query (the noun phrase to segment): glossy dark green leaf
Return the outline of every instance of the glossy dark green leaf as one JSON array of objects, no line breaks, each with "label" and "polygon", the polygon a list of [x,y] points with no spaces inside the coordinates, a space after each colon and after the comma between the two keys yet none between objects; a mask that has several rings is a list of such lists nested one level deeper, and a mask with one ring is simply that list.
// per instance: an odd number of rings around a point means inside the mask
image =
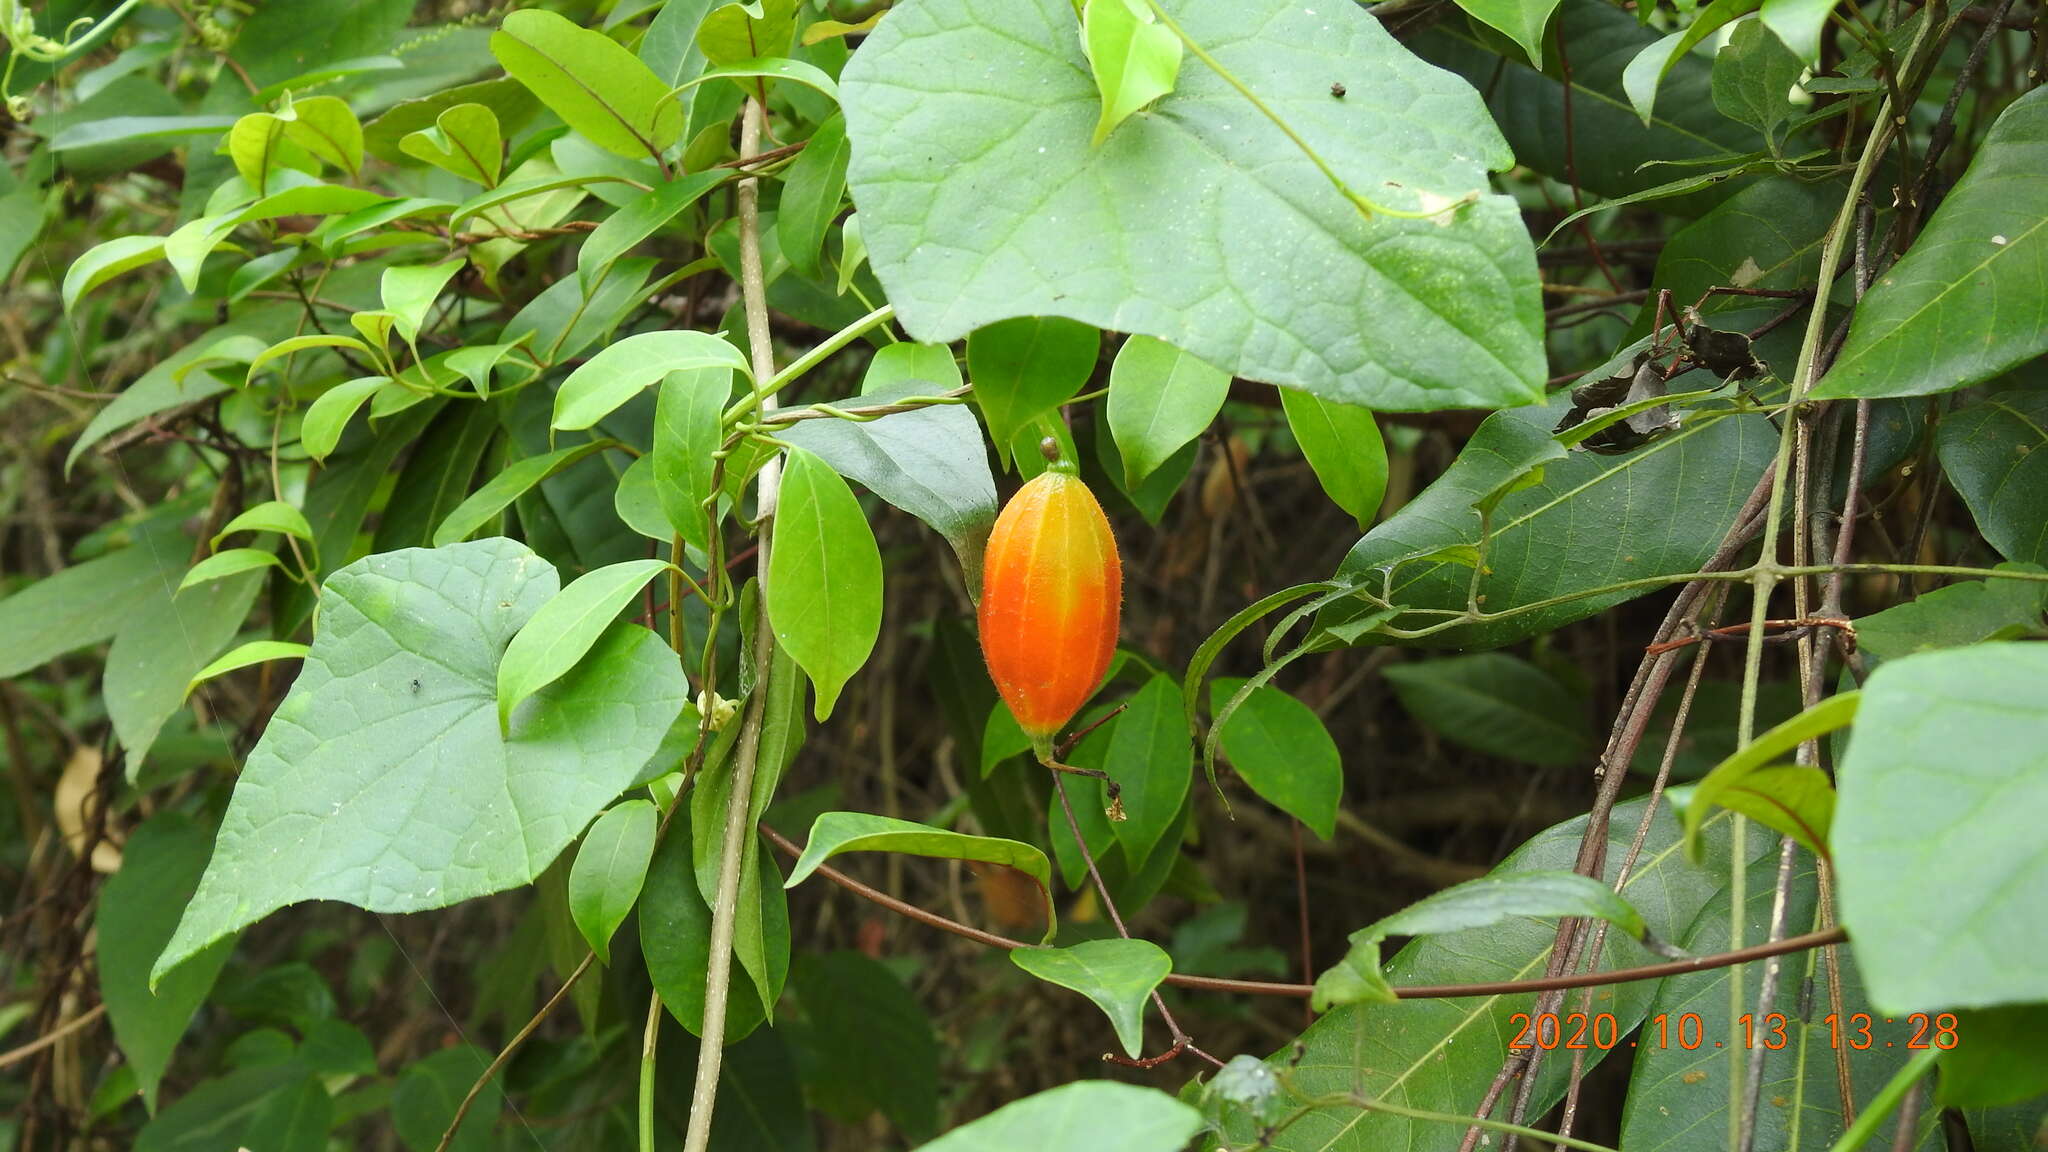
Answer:
[{"label": "glossy dark green leaf", "polygon": [[[1599,0],[1563,0],[1556,11],[1557,37],[1569,51],[1572,92],[1569,104],[1572,150],[1564,148],[1566,112],[1562,66],[1554,51],[1542,71],[1503,57],[1478,33],[1445,20],[1412,42],[1418,55],[1461,76],[1480,91],[1517,161],[1559,181],[1574,180],[1587,191],[1610,198],[1642,191],[1671,179],[1671,169],[1647,161],[1680,161],[1747,151],[1755,146],[1754,132],[1722,116],[1712,105],[1708,64],[1691,56],[1678,61],[1664,80],[1657,109],[1647,126],[1634,114],[1622,85],[1623,70],[1658,34],[1643,28],[1631,13]],[[1669,207],[1698,212],[1736,187],[1728,185]]]},{"label": "glossy dark green leaf", "polygon": [[[1871,664],[1921,652],[1964,646],[1990,640],[2010,640],[2034,637],[2048,631],[2043,612],[2048,609],[2048,582],[1993,578],[1977,581],[1964,581],[1933,590],[1869,616],[1855,619],[1858,652]],[[2000,565],[2004,568],[2041,572],[2035,565]]]},{"label": "glossy dark green leaf", "polygon": [[1000,459],[1006,459],[1014,437],[1038,418],[1074,397],[1086,383],[1096,364],[1100,334],[1090,326],[1055,317],[1027,317],[1002,321],[974,331],[967,340],[967,361],[976,404],[981,410]]},{"label": "glossy dark green leaf", "polygon": [[[1938,1058],[1937,1098],[1948,1107],[1981,1107],[2011,1104],[2048,1094],[2048,1062],[2042,1061],[2040,1040],[2048,1026],[2048,1004],[2031,1004],[1961,1012],[1954,1022],[1954,1044]],[[1938,1044],[1943,1038],[1937,1033],[1930,1039]]]},{"label": "glossy dark green leaf", "polygon": [[790,451],[775,516],[767,582],[767,604],[777,643],[807,672],[816,689],[815,714],[821,722],[830,715],[841,688],[864,665],[879,635],[882,611],[882,563],[875,539],[855,496],[835,471],[815,454],[795,447]]},{"label": "glossy dark green leaf", "polygon": [[[1651,589],[1612,587],[1633,578],[1693,571],[1714,552],[1772,455],[1778,435],[1761,415],[1713,416],[1696,412],[1680,429],[1621,456],[1581,452],[1542,464],[1541,481],[1503,497],[1493,514],[1484,575],[1478,589],[1485,612],[1500,613],[1560,597],[1575,597],[1493,621],[1464,625],[1433,634],[1428,643],[1467,647],[1494,647],[1589,616]],[[1545,459],[1557,444],[1550,432],[1564,408],[1562,399],[1548,408],[1514,410],[1491,415],[1443,476],[1355,545],[1339,568],[1338,579],[1360,582],[1377,596],[1388,568],[1395,604],[1463,611],[1471,588],[1471,561],[1456,562],[1444,549],[1477,544],[1482,523],[1473,503],[1523,475],[1531,462]],[[1402,627],[1425,627],[1441,618],[1418,616],[1395,620]],[[1333,608],[1325,623],[1350,616]]]},{"label": "glossy dark green leaf", "polygon": [[[937,0],[897,10],[868,37],[841,77],[853,154],[849,177],[871,262],[910,336],[941,343],[1014,316],[1062,316],[1164,340],[1231,374],[1304,388],[1330,399],[1400,410],[1525,402],[1538,395],[1544,374],[1535,265],[1527,233],[1511,200],[1487,193],[1487,171],[1511,163],[1507,150],[1470,89],[1413,59],[1367,12],[1349,4],[1310,9],[1280,0],[1199,0],[1174,6],[1173,18],[1329,165],[1320,169],[1233,86],[1190,52],[1172,93],[1092,147],[1102,108],[1068,0]],[[1363,211],[1329,177],[1402,210],[1444,210],[1422,220]],[[993,438],[1007,445],[1009,427],[997,419]]]},{"label": "glossy dark green leaf", "polygon": [[1889,660],[1869,677],[1843,765],[1833,835],[1842,921],[1859,945],[1858,960],[1874,1004],[1885,1013],[2048,1000],[2048,973],[2039,962],[2044,922],[2026,911],[2048,902],[2048,859],[2041,854],[2036,816],[2048,802],[2048,777],[2039,771],[2042,747],[2048,747],[2048,710],[2042,707],[2041,685],[2048,682],[2048,648],[2030,644],[1991,643]]},{"label": "glossy dark green leaf", "polygon": [[799,958],[792,977],[818,1053],[831,1067],[819,1071],[833,1089],[870,1109],[880,1110],[910,1141],[928,1138],[939,1123],[940,1049],[933,1025],[919,999],[888,966],[860,952],[842,950]]},{"label": "glossy dark green leaf", "polygon": [[579,928],[602,964],[610,964],[609,947],[611,938],[639,898],[652,857],[659,814],[650,801],[635,798],[604,812],[585,834],[569,876],[568,895],[571,912]]},{"label": "glossy dark green leaf", "polygon": [[[1532,1010],[1533,994],[1354,1004],[1327,1013],[1302,1035],[1303,1055],[1284,1045],[1267,1063],[1292,1071],[1293,1090],[1306,1095],[1362,1093],[1406,1107],[1466,1116],[1499,1070],[1522,1026],[1510,1017]],[[1477,930],[1421,938],[1404,947],[1385,967],[1394,987],[1413,984],[1528,979],[1543,975],[1556,934],[1554,923],[1518,917]],[[1677,821],[1660,811],[1621,896],[1641,914],[1649,932],[1664,940],[1676,939],[1727,883],[1729,816],[1709,824],[1710,850],[1700,866],[1687,862],[1679,846]],[[1461,1133],[1455,1126],[1334,1103],[1313,1109],[1272,1141],[1276,1152],[1375,1152],[1387,1148],[1455,1148]],[[1537,870],[1571,870],[1584,830],[1583,816],[1539,834],[1494,871],[1495,877]],[[1622,1035],[1637,1027],[1655,991],[1655,983],[1641,982],[1596,989],[1592,1011],[1613,1014]],[[1605,876],[1611,882],[1644,814],[1640,800],[1616,805],[1608,833]],[[1561,1098],[1574,1059],[1545,1059],[1530,1093],[1531,1115],[1540,1115]],[[1600,966],[1615,969],[1651,962],[1646,950],[1621,932],[1609,932]],[[1229,1139],[1250,1143],[1259,1125],[1239,1113],[1226,1113]],[[1769,837],[1752,835],[1747,838],[1748,858],[1777,857],[1776,844]],[[1597,1067],[1606,1051],[1588,1050],[1585,1068]],[[1716,1089],[1726,1098],[1725,1080]]]},{"label": "glossy dark green leaf", "polygon": [[1167,675],[1153,675],[1144,682],[1111,724],[1104,764],[1119,788],[1127,819],[1114,823],[1115,833],[1130,860],[1146,860],[1168,830],[1175,826],[1190,787],[1193,769],[1193,752],[1180,705],[1178,684]]},{"label": "glossy dark green leaf", "polygon": [[186,957],[281,907],[306,899],[334,899],[381,912],[432,908],[526,883],[539,874],[648,761],[682,707],[685,686],[676,660],[650,631],[626,624],[611,629],[577,668],[514,711],[508,740],[500,735],[496,717],[497,662],[507,642],[557,589],[554,571],[522,545],[498,539],[369,557],[327,579],[312,652],[240,774],[205,877],[153,973],[159,978]]},{"label": "glossy dark green leaf", "polygon": [[[1811,284],[1817,275],[1823,238],[1839,207],[1843,189],[1835,182],[1810,183],[1786,178],[1762,179],[1732,196],[1671,236],[1660,252],[1652,283],[1670,291],[1679,308],[1698,303],[1704,315],[1751,303],[1735,296],[1706,296],[1708,288],[1729,286],[1783,291]],[[1647,335],[1655,301],[1648,304],[1633,331]]]},{"label": "glossy dark green leaf", "polygon": [[94,919],[100,938],[98,965],[100,993],[123,1056],[134,1073],[147,1106],[154,1111],[158,1088],[179,1040],[215,982],[234,941],[223,939],[165,975],[152,994],[148,981],[150,966],[175,929],[178,912],[193,894],[212,848],[211,831],[176,812],[166,812],[147,821],[132,833],[123,852],[123,867],[104,885]]},{"label": "glossy dark green leaf", "polygon": [[1106,410],[1109,429],[1123,462],[1123,486],[1133,490],[1186,444],[1201,434],[1214,419],[1229,391],[1229,375],[1156,338],[1139,335],[1125,340],[1112,365]]},{"label": "glossy dark green leaf", "polygon": [[[668,1012],[693,1035],[701,1035],[710,952],[711,911],[699,891],[692,868],[692,842],[688,820],[673,820],[656,850],[638,906],[639,937],[648,973]],[[730,1045],[752,1032],[764,1020],[763,997],[753,989],[751,978],[743,966],[734,966],[728,1003],[725,1042]],[[780,955],[787,959],[788,925],[786,919],[765,928],[780,935]],[[763,859],[759,866],[772,872],[773,865]],[[765,888],[777,886],[765,877]],[[782,905],[767,905],[770,911]]]},{"label": "glossy dark green leaf", "polygon": [[[389,1103],[392,1124],[408,1152],[435,1152],[464,1097],[489,1065],[492,1055],[468,1043],[442,1049],[406,1067],[399,1075]],[[503,1105],[502,1081],[495,1077],[486,1084],[449,1147],[449,1152],[478,1152],[491,1146],[491,1135]]]},{"label": "glossy dark green leaf", "polygon": [[1063,948],[1021,948],[1008,953],[1014,965],[1038,979],[1075,991],[1089,998],[1108,1016],[1126,1055],[1134,1059],[1143,1054],[1143,1012],[1152,993],[1172,970],[1172,960],[1160,946],[1141,939],[1109,939],[1089,941]]},{"label": "glossy dark green leaf", "polygon": [[2048,183],[2037,178],[2048,161],[2048,93],[2037,90],[2019,98],[1998,117],[1965,172],[1901,260],[1880,276],[1859,304],[1846,343],[1811,395],[1817,398],[1902,396],[1940,393],[1982,382],[2048,350],[2048,326],[2043,326],[2038,305],[2040,286],[2048,273]]},{"label": "glossy dark green leaf", "polygon": [[509,13],[491,40],[491,50],[506,70],[581,135],[610,152],[630,158],[662,153],[681,137],[682,105],[668,96],[668,87],[629,51],[602,33],[580,27],[550,10],[528,9]]},{"label": "glossy dark green leaf", "polygon": [[1361,531],[1369,530],[1384,496],[1389,472],[1385,447],[1375,418],[1369,409],[1330,402],[1305,392],[1283,389],[1279,392],[1288,425],[1327,496],[1355,519]]},{"label": "glossy dark green leaf", "polygon": [[1946,415],[1937,427],[1936,446],[1945,475],[1962,496],[1985,540],[2010,560],[2033,564],[2048,563],[2048,389],[2021,388],[2008,390]]},{"label": "glossy dark green leaf", "polygon": [[[1257,795],[1299,820],[1326,841],[1334,834],[1336,811],[1344,788],[1341,755],[1320,718],[1309,707],[1277,688],[1263,686],[1254,690],[1224,722],[1217,741],[1232,767]],[[1221,678],[1211,683],[1212,714],[1219,714],[1246,681],[1236,678]]]},{"label": "glossy dark green leaf", "polygon": [[1390,665],[1384,674],[1405,708],[1445,740],[1489,755],[1538,766],[1561,767],[1583,764],[1593,756],[1593,736],[1585,704],[1564,685],[1524,659],[1503,653],[1481,653]]},{"label": "glossy dark green leaf", "polygon": [[833,116],[818,127],[787,172],[777,218],[779,247],[797,274],[814,279],[821,274],[820,256],[827,231],[838,215],[845,192],[847,164],[850,153],[843,116]]}]

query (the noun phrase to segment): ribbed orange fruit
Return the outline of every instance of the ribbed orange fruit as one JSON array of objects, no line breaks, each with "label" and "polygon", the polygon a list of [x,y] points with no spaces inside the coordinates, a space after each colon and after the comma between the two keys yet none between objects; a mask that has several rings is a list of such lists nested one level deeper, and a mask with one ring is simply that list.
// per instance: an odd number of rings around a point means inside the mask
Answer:
[{"label": "ribbed orange fruit", "polygon": [[1121,565],[1111,528],[1096,498],[1077,476],[1051,469],[1025,484],[1005,506],[994,525],[985,553],[979,620],[982,648],[996,687],[1018,722],[1040,752],[1091,696],[1107,669],[1117,643],[1121,595]]}]

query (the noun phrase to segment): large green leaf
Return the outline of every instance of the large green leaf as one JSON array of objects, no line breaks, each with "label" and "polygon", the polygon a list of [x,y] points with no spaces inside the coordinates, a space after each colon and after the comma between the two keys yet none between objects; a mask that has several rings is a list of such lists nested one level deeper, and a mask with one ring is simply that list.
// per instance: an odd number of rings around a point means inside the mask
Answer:
[{"label": "large green leaf", "polygon": [[910,1141],[926,1138],[937,1129],[939,1120],[940,1050],[931,1021],[915,995],[887,965],[860,952],[841,950],[819,955],[803,955],[792,972],[795,988],[811,1030],[807,1044],[828,1066],[818,1072],[833,1097],[847,1096],[861,1113],[878,1108]]},{"label": "large green leaf", "polygon": [[[1587,191],[1609,198],[1642,191],[1671,180],[1671,169],[1646,162],[1686,160],[1747,151],[1755,146],[1755,133],[1716,112],[1710,96],[1710,69],[1704,60],[1689,56],[1677,62],[1661,84],[1662,98],[1648,125],[1637,118],[1621,85],[1624,69],[1658,34],[1643,28],[1632,13],[1600,0],[1564,0],[1557,10],[1558,39],[1569,51],[1572,90],[1569,103],[1571,132],[1567,136],[1562,65],[1554,52],[1542,72],[1503,56],[1476,31],[1445,20],[1413,42],[1419,55],[1460,75],[1485,94],[1489,110],[1519,162],[1560,181],[1574,181]],[[1699,212],[1714,201],[1690,197],[1664,205]],[[1725,184],[1711,194],[1716,200],[1734,187]]]},{"label": "large green leaf", "polygon": [[[1672,291],[1674,303],[1682,308],[1698,302],[1706,314],[1754,303],[1735,296],[1706,297],[1707,289],[1720,286],[1784,290],[1812,284],[1818,272],[1821,242],[1840,204],[1842,189],[1836,182],[1807,183],[1787,178],[1763,179],[1723,202],[1671,236],[1659,254],[1652,282],[1655,287]],[[1647,334],[1655,301],[1651,301],[1635,327],[1636,335]]]},{"label": "large green leaf", "polygon": [[[637,909],[640,942],[650,979],[669,1013],[692,1034],[701,1036],[710,953],[711,910],[702,896],[692,868],[693,844],[688,820],[673,820],[656,849]],[[771,993],[756,990],[746,966],[733,969],[724,1040],[731,1044],[751,1033],[765,1018],[763,1005]],[[766,954],[783,966],[781,975],[786,975],[789,935],[786,904],[775,899],[762,905],[762,935],[775,945]],[[762,890],[778,888],[774,864],[762,857],[755,860]]]},{"label": "large green leaf", "polygon": [[2048,648],[2026,644],[1992,643],[1889,660],[1870,675],[1843,765],[1833,832],[1842,921],[1859,945],[1858,958],[1874,1004],[1886,1013],[2048,1000],[2048,972],[2038,960],[2048,946],[2048,922],[2036,913],[2048,903],[2048,858],[2041,851],[2038,817],[2048,803],[2048,775],[2040,771],[2048,730],[2043,684],[2048,684]]},{"label": "large green leaf", "polygon": [[1388,666],[1384,674],[1405,708],[1445,740],[1494,756],[1549,768],[1585,763],[1593,753],[1593,739],[1584,701],[1574,696],[1564,685],[1526,660],[1504,653],[1477,653]]},{"label": "large green leaf", "polygon": [[850,488],[823,460],[799,447],[790,451],[775,517],[767,583],[767,604],[777,643],[806,671],[816,688],[815,713],[820,722],[827,718],[841,689],[866,661],[879,635],[882,610],[882,564],[875,538]]},{"label": "large green leaf", "polygon": [[1936,445],[1944,473],[1964,499],[1984,539],[2011,561],[2048,564],[2048,390],[2037,388],[2010,389],[1944,417],[1937,428]]},{"label": "large green leaf", "polygon": [[165,721],[182,707],[190,681],[234,639],[264,583],[262,572],[245,572],[179,591],[175,572],[161,570],[140,595],[128,601],[103,603],[101,608],[123,619],[108,655],[101,693],[124,753],[127,778],[134,780]]},{"label": "large green leaf", "polygon": [[2048,182],[2039,178],[2048,162],[2048,93],[2037,89],[2020,98],[1999,116],[1962,177],[1903,258],[1879,278],[1859,304],[1844,347],[1812,394],[1817,398],[1904,396],[1945,392],[1987,380],[2048,350],[2042,286],[2048,279]]},{"label": "large green leaf", "polygon": [[318,632],[303,668],[244,766],[200,887],[153,972],[158,978],[194,952],[288,904],[309,899],[338,899],[373,911],[413,912],[528,883],[629,783],[652,756],[683,704],[685,687],[678,663],[653,634],[635,625],[615,625],[578,666],[513,712],[509,738],[500,736],[496,711],[497,663],[508,642],[558,587],[554,571],[523,545],[496,539],[371,556],[334,574],[324,584]]},{"label": "large green leaf", "polygon": [[[835,419],[803,421],[778,430],[776,436],[815,453],[835,471],[931,526],[946,539],[960,561],[969,593],[979,596],[983,550],[996,515],[996,491],[981,430],[970,413],[960,406],[935,406],[859,423]],[[924,385],[904,384],[882,388],[860,400],[866,404],[882,404],[902,395],[929,394]]]},{"label": "large green leaf", "polygon": [[1157,945],[1141,939],[1106,939],[1085,942],[1062,948],[1022,948],[1009,952],[1013,964],[1040,980],[1076,991],[1092,1000],[1108,1016],[1128,1057],[1136,1059],[1143,1053],[1143,1008],[1153,992],[1172,970],[1171,957]]},{"label": "large green leaf", "polygon": [[[1529,994],[1346,1005],[1324,1016],[1302,1035],[1303,1054],[1284,1047],[1269,1063],[1294,1069],[1292,1085],[1304,1095],[1358,1092],[1406,1107],[1470,1116],[1522,1029],[1512,1014],[1530,1012],[1535,996]],[[1555,936],[1555,925],[1525,917],[1481,929],[1419,939],[1401,950],[1386,967],[1392,985],[1526,979],[1543,975]],[[1659,811],[1622,896],[1640,912],[1649,931],[1666,940],[1678,937],[1724,885],[1730,867],[1726,816],[1710,823],[1711,848],[1703,865],[1688,864],[1680,848],[1676,821]],[[1334,1104],[1314,1109],[1274,1140],[1275,1152],[1377,1152],[1390,1148],[1448,1151],[1459,1147],[1463,1126]],[[1549,829],[1519,849],[1491,875],[1572,867],[1586,823],[1583,817]],[[1592,1011],[1612,1013],[1622,1034],[1641,1021],[1656,985],[1634,982],[1595,990]],[[1611,883],[1643,814],[1640,800],[1616,806],[1608,832],[1606,870]],[[1532,1115],[1540,1115],[1561,1096],[1572,1060],[1545,1060],[1532,1093]],[[1620,933],[1610,933],[1601,960],[1606,969],[1649,962],[1643,947]],[[1240,1144],[1258,1129],[1247,1117],[1231,1116],[1226,1130]],[[1776,854],[1775,843],[1754,834],[1747,839],[1750,858]],[[1588,1068],[1605,1055],[1590,1051]]]},{"label": "large green leaf", "polygon": [[[895,10],[866,40],[841,78],[853,151],[849,176],[871,262],[913,337],[943,343],[1005,317],[1055,315],[1160,338],[1227,372],[1384,410],[1501,405],[1535,397],[1545,375],[1536,273],[1527,232],[1511,200],[1487,194],[1487,172],[1512,159],[1471,89],[1411,58],[1368,12],[1346,3],[1309,9],[1286,0],[1190,0],[1171,9],[1181,29],[1290,127],[1328,166],[1327,174],[1227,81],[1191,53],[1174,91],[1091,148],[1101,106],[1068,0],[931,0]],[[1329,177],[1395,208],[1428,210],[1475,198],[1422,220],[1363,213]]]},{"label": "large green leaf", "polygon": [[[1988,640],[2006,640],[2037,636],[2048,630],[2043,616],[2048,607],[2048,583],[2013,579],[1994,578],[1975,581],[1963,581],[1934,590],[1855,621],[1858,651],[1869,664],[1922,652],[1973,644]],[[2036,566],[2013,566],[2040,572]]]},{"label": "large green leaf", "polygon": [[660,154],[679,139],[683,123],[682,105],[668,96],[668,87],[632,53],[602,33],[580,27],[552,11],[527,9],[509,13],[491,40],[491,50],[505,68],[575,130],[604,149],[628,158]]},{"label": "large green leaf", "polygon": [[174,578],[189,552],[190,543],[177,533],[147,535],[138,543],[64,569],[0,601],[0,630],[9,640],[0,651],[0,677],[12,677],[31,670],[64,653],[113,637],[125,620],[120,608],[146,597],[168,575]]},{"label": "large green leaf", "polygon": [[1071,1083],[1013,1102],[922,1147],[921,1152],[1013,1152],[1024,1149],[1058,1149],[1062,1152],[1174,1152],[1185,1147],[1202,1125],[1202,1116],[1192,1108],[1155,1089],[1106,1080],[1084,1080]]},{"label": "large green leaf", "polygon": [[177,1043],[215,981],[232,947],[232,940],[222,940],[165,975],[152,994],[148,982],[150,966],[175,929],[178,912],[195,890],[212,844],[208,830],[180,814],[168,811],[147,821],[132,834],[123,852],[123,866],[102,889],[95,919],[99,939],[98,966],[100,990],[120,1049],[133,1071],[148,1107],[154,1111],[158,1088]]},{"label": "large green leaf", "polygon": [[[1823,1018],[1834,1011],[1828,967],[1817,950],[1783,958],[1774,1003],[1760,1003],[1764,964],[1756,963],[1671,977],[1659,982],[1643,1031],[1620,1045],[1635,1051],[1619,1146],[1634,1152],[1686,1152],[1719,1145],[1728,1132],[1729,1037],[1741,1035],[1739,1022],[1730,1020],[1730,973],[1742,973],[1744,1012],[1752,1016],[1749,1032],[1767,1051],[1754,1147],[1827,1149],[1843,1130],[1837,1052],[1847,1065],[1856,1101],[1867,1102],[1911,1054],[1903,1047],[1912,1034],[1905,1021],[1888,1022],[1867,1003],[1847,946],[1840,947],[1841,1014],[1852,1021],[1832,1029]],[[1750,945],[1767,938],[1776,897],[1777,853],[1769,853],[1750,867],[1743,941]],[[1712,955],[1730,949],[1730,893],[1725,890],[1701,909],[1678,942],[1689,955]],[[1811,857],[1799,858],[1784,917],[1789,932],[1802,932],[1812,926],[1817,877]],[[1858,1013],[1872,1016],[1871,1043],[1864,1049],[1853,1019]],[[1591,1038],[1606,1039],[1603,1026],[1588,1031]],[[1941,1147],[1938,1140],[1912,1147]]]},{"label": "large green leaf", "polygon": [[[1505,495],[1494,510],[1480,587],[1482,610],[1497,613],[1562,596],[1586,595],[1508,617],[1449,629],[1428,638],[1427,643],[1466,647],[1497,646],[1586,617],[1651,590],[1641,587],[1597,591],[1630,579],[1693,571],[1713,553],[1775,450],[1778,434],[1762,416],[1694,413],[1682,428],[1621,456],[1580,452],[1542,464],[1540,481]],[[1337,577],[1380,594],[1383,569],[1392,568],[1392,600],[1403,607],[1463,610],[1471,587],[1472,568],[1442,550],[1479,543],[1482,523],[1474,504],[1551,454],[1556,442],[1550,432],[1566,404],[1561,398],[1548,407],[1497,413],[1486,420],[1446,473],[1409,504],[1368,533],[1344,559]],[[1427,627],[1440,617],[1397,617],[1401,627]],[[1672,382],[1674,391],[1697,386],[1694,372]],[[1347,618],[1340,610],[1326,620]]]}]

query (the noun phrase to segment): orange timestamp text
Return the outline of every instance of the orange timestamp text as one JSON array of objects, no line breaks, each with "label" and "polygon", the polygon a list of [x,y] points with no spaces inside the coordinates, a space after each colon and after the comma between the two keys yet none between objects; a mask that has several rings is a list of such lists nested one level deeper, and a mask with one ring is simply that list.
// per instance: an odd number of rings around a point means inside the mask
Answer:
[{"label": "orange timestamp text", "polygon": [[[1518,1029],[1509,1050],[1607,1050],[1645,1046],[1691,1050],[1728,1047],[1732,1037],[1710,1035],[1707,1023],[1699,1013],[1655,1014],[1636,1033],[1623,1029],[1618,1019],[1611,1013],[1514,1013],[1509,1023]],[[1869,1013],[1828,1014],[1820,1022],[1830,1048],[1862,1051],[1893,1048],[1953,1050],[1960,1042],[1957,1017],[1951,1013],[1911,1013],[1902,1018],[1874,1017]],[[1738,1017],[1741,1047],[1781,1050],[1792,1044],[1799,1021],[1782,1013],[1744,1014]]]}]

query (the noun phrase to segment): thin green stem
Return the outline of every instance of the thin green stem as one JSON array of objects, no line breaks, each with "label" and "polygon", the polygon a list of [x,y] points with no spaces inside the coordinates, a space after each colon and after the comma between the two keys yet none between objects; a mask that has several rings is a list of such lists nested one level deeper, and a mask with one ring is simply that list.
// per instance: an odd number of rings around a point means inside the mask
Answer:
[{"label": "thin green stem", "polygon": [[643,1035],[637,1096],[638,1142],[639,1152],[654,1152],[655,1141],[653,1101],[660,1018],[663,1008],[660,994],[657,990],[651,993]]},{"label": "thin green stem", "polygon": [[1904,1101],[1907,1095],[1932,1068],[1939,1053],[1938,1049],[1929,1048],[1918,1051],[1900,1069],[1832,1146],[1830,1152],[1851,1152],[1864,1146],[1877,1132],[1882,1123],[1892,1115]]},{"label": "thin green stem", "polygon": [[830,356],[877,326],[887,323],[894,315],[893,305],[885,304],[832,335],[768,379],[758,384],[750,393],[724,414],[723,421],[728,426],[732,426],[756,409],[768,406],[767,402],[783,387],[806,374]]}]

